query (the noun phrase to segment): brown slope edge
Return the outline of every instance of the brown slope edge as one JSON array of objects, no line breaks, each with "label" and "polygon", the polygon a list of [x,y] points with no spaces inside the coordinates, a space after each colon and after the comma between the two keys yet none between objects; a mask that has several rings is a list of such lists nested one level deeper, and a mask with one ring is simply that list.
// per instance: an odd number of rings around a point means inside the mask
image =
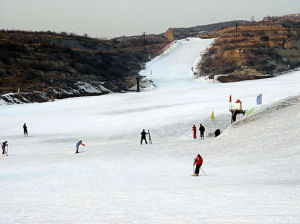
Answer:
[{"label": "brown slope edge", "polygon": [[[235,25],[236,21],[228,21],[229,22],[212,23],[214,24],[203,25],[187,28],[169,28],[164,35],[167,38],[171,41],[175,40],[182,39],[189,37],[197,36],[200,33],[205,33],[213,31],[221,30],[225,28],[230,27]],[[245,24],[249,23],[248,21],[240,20],[237,21],[240,24]]]},{"label": "brown slope edge", "polygon": [[282,17],[274,21],[268,21],[254,22],[243,25],[232,26],[219,31],[198,35],[202,38],[217,38],[211,47],[204,54],[200,63],[198,63],[196,76],[219,75],[218,80],[222,82],[230,82],[262,78],[273,77],[274,74],[292,69],[300,66],[300,23],[296,21],[292,21]]},{"label": "brown slope edge", "polygon": [[[145,63],[148,59],[149,54],[153,57],[160,54],[161,49],[170,41],[162,36],[156,35],[147,35],[146,42],[146,50],[144,50],[144,40],[142,36],[125,38],[119,38],[108,40],[95,39],[81,36],[71,35],[63,33],[60,34],[49,32],[0,31],[0,93],[5,101],[18,102],[17,98],[24,102],[41,102],[48,101],[51,95],[55,95],[55,98],[62,98],[89,95],[99,95],[107,93],[110,91],[116,92],[129,90],[135,83],[135,78],[138,74],[141,68],[141,64]],[[80,83],[89,83],[99,91],[87,91],[83,89]],[[18,94],[14,94],[2,95],[8,93],[16,93],[19,86],[21,89],[20,98]],[[53,77],[53,83],[50,82]]]}]

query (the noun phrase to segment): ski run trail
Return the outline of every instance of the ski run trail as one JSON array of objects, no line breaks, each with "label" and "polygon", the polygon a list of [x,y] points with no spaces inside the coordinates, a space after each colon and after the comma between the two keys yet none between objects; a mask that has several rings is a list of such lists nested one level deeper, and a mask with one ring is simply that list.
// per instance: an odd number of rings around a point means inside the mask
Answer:
[{"label": "ski run trail", "polygon": [[[102,96],[64,99],[53,102],[0,106],[0,141],[8,140],[9,149],[8,156],[0,156],[0,224],[23,223],[67,223],[154,224],[158,223],[185,224],[253,223],[258,224],[300,224],[300,71],[297,70],[268,79],[228,83],[211,82],[193,79],[191,68],[199,59],[201,54],[214,40],[191,39],[175,42],[164,54],[153,59],[141,73],[153,80],[157,87],[140,93],[110,94]],[[256,108],[251,116],[238,116],[238,121],[230,126],[229,97],[232,93],[233,103],[239,98],[243,103],[243,109]],[[198,130],[200,122],[205,126],[207,135],[214,132],[215,126],[223,132],[218,138],[206,136],[202,141],[192,139],[192,124],[196,125]],[[193,177],[193,159],[199,152],[204,159],[203,169],[207,176],[202,171],[198,177]],[[143,128],[150,130],[153,144],[139,145],[140,133]],[[79,148],[82,153],[75,154],[75,143],[81,139],[87,146]],[[26,121],[30,137],[24,138],[22,126]],[[256,97],[262,93],[263,107],[256,105]],[[216,124],[210,121],[210,116],[214,110]]]}]

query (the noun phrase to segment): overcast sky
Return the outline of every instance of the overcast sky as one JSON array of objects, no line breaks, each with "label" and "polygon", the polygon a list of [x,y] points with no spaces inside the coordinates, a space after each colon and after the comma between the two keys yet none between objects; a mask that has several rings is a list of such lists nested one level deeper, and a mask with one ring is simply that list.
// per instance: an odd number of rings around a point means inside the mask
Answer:
[{"label": "overcast sky", "polygon": [[143,32],[152,33],[161,33],[165,31],[170,27],[188,27],[238,19],[244,19],[249,20],[253,15],[256,20],[260,20],[265,16],[270,15],[274,16],[293,13],[300,13],[300,0],[0,0],[0,29],[16,29],[40,31],[41,30],[47,31],[48,30],[59,32],[63,31],[81,34],[87,33],[91,37],[113,37],[127,35],[139,35]]}]

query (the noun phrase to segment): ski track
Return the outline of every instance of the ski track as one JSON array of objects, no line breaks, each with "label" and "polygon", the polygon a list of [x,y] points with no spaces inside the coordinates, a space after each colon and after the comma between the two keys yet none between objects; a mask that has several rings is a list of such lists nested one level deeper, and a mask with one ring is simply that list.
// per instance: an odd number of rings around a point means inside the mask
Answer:
[{"label": "ski track", "polygon": [[[277,223],[300,224],[300,189],[300,147],[300,102],[298,97],[300,93],[300,71],[294,71],[271,79],[257,80],[223,84],[216,82],[210,84],[204,81],[193,80],[190,69],[213,40],[192,39],[177,41],[169,51],[147,63],[147,69],[141,74],[148,74],[152,69],[152,76],[148,75],[157,85],[158,89],[141,93],[111,94],[103,96],[75,98],[55,101],[51,103],[0,106],[0,139],[9,141],[9,157],[0,157],[0,223],[126,223],[130,224],[153,223],[197,223],[211,224],[228,223],[271,224]],[[257,107],[249,118],[238,117],[239,121],[231,126],[228,100],[231,93],[234,101],[238,98],[242,100],[244,109],[255,107],[256,95],[263,93],[263,108]],[[218,138],[208,137],[203,141],[192,139],[192,125],[204,124],[207,133],[214,133],[215,125],[209,119],[213,110],[215,114],[216,124],[223,132]],[[200,152],[204,159],[203,169],[208,175],[202,174],[197,177],[191,177],[193,159]],[[153,145],[139,145],[140,132],[143,128],[150,129]],[[74,154],[76,142],[81,139],[86,146],[79,149],[85,153]],[[22,125],[27,122],[29,138],[23,138]]]}]

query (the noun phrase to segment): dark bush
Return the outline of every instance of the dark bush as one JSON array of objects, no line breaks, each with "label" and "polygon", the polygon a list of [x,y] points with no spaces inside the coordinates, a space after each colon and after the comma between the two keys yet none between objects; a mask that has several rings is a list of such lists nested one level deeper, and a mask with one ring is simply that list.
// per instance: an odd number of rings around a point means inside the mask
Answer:
[{"label": "dark bush", "polygon": [[260,37],[261,40],[265,42],[269,41],[270,38],[266,35],[264,35]]}]

